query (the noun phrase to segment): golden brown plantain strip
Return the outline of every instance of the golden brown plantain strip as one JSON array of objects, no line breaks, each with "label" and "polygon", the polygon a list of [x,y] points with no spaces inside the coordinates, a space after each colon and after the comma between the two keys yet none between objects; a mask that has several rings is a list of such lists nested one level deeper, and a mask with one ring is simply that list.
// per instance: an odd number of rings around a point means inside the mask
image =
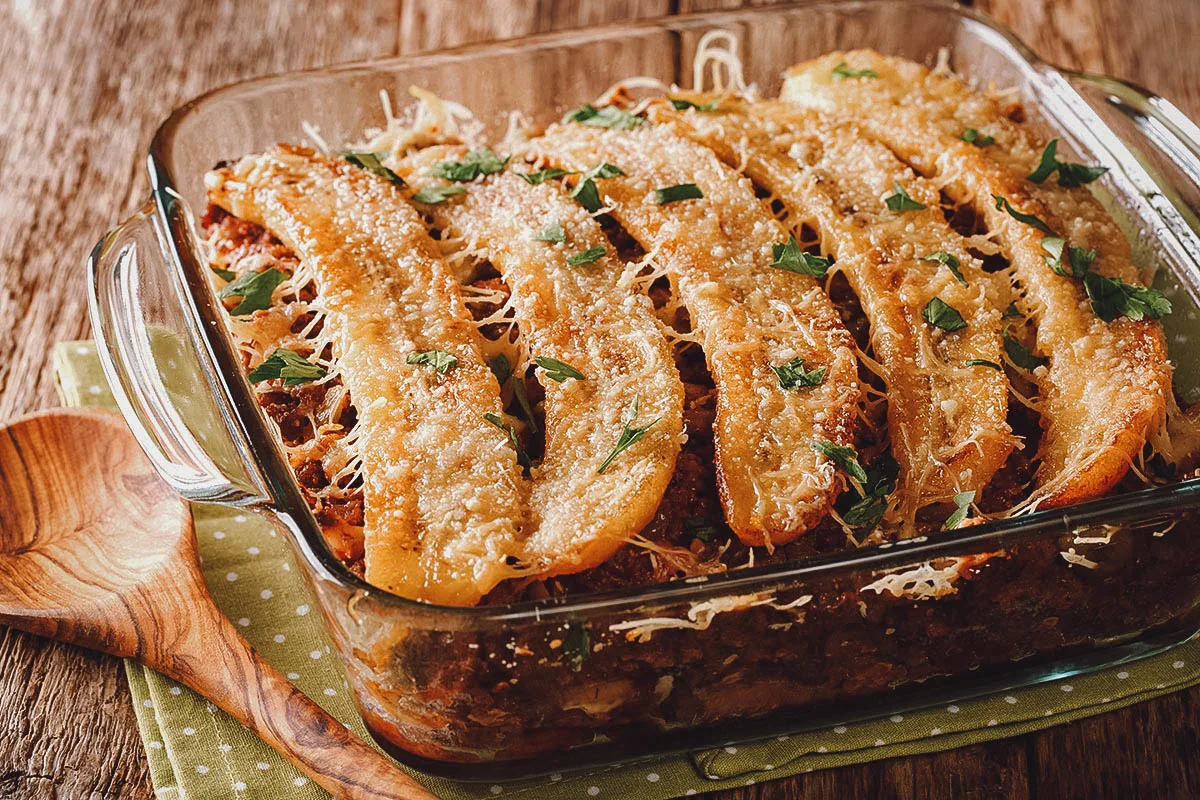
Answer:
[{"label": "golden brown plantain strip", "polygon": [[[938,191],[930,182],[917,176],[880,143],[864,138],[857,126],[783,103],[764,101],[747,103],[724,97],[715,112],[677,111],[664,103],[652,105],[649,116],[712,148],[723,161],[739,169],[783,204],[793,231],[806,224],[814,228],[859,297],[871,326],[872,347],[887,389],[889,427],[893,455],[900,466],[895,515],[905,531],[913,531],[917,508],[950,500],[956,492],[982,489],[1006,460],[1016,441],[1007,422],[1008,381],[1002,370],[968,362],[976,359],[1001,364],[1000,309],[1007,305],[1007,289],[968,253],[968,243],[951,229],[940,212]],[[920,313],[935,296],[959,311],[967,328],[948,333],[925,322]],[[894,193],[895,183],[928,208],[903,211],[888,210],[883,198]],[[920,259],[938,251],[957,258],[965,287],[945,265]]]},{"label": "golden brown plantain strip", "polygon": [[[1162,425],[1171,376],[1160,324],[1118,318],[1107,324],[1095,316],[1078,281],[1054,274],[1043,258],[1043,233],[996,208],[991,195],[1004,196],[1019,212],[1037,215],[1073,246],[1098,250],[1094,271],[1133,283],[1137,282],[1127,239],[1087,188],[1063,188],[1053,178],[1040,187],[1024,179],[1037,165],[1041,150],[1028,130],[1010,120],[996,98],[972,92],[955,77],[932,73],[920,65],[868,51],[829,54],[790,69],[783,91],[783,99],[856,118],[868,132],[941,186],[957,202],[971,204],[997,238],[1024,293],[1023,306],[1037,322],[1036,348],[1050,360],[1048,366],[1035,372],[1044,432],[1039,452],[1038,485],[1029,506],[1060,506],[1096,497],[1110,490],[1139,456],[1145,443]],[[835,79],[833,69],[844,60],[854,68],[873,70],[877,77]],[[981,148],[961,140],[967,127],[995,140]]]},{"label": "golden brown plantain strip", "polygon": [[[302,270],[315,281],[338,366],[359,413],[357,429],[365,496],[366,579],[373,584],[411,598],[446,604],[472,605],[512,571],[505,561],[522,550],[519,528],[523,506],[520,471],[505,434],[485,421],[481,413],[500,410],[499,388],[480,352],[476,329],[415,211],[391,184],[348,163],[313,155],[311,151],[281,146],[208,175],[210,199],[233,214],[266,227],[298,255]],[[437,349],[453,354],[458,364],[443,375],[427,365],[405,363],[409,354]]]},{"label": "golden brown plantain strip", "polygon": [[[831,461],[811,448],[820,439],[844,446],[853,443],[853,419],[859,394],[852,340],[819,286],[809,277],[771,269],[771,246],[788,238],[784,230],[755,197],[749,182],[721,164],[710,152],[660,126],[645,125],[628,132],[568,125],[555,126],[528,146],[532,154],[570,169],[585,170],[601,162],[613,163],[628,175],[597,182],[614,216],[672,278],[701,340],[718,392],[715,438],[718,481],[728,523],[745,543],[773,545],[791,541],[825,516],[842,482]],[[824,382],[813,388],[784,390],[771,368],[801,357],[808,369],[827,368]],[[658,204],[655,189],[696,183],[704,198]]]},{"label": "golden brown plantain strip", "polygon": [[[468,184],[467,193],[426,208],[437,228],[461,250],[491,262],[508,284],[521,336],[530,359],[549,356],[578,369],[586,378],[556,382],[541,368],[536,373],[545,390],[545,456],[531,474],[528,538],[523,559],[540,578],[579,571],[602,563],[652,520],[671,478],[683,431],[683,390],[671,349],[648,298],[622,285],[623,264],[612,251],[598,223],[554,181],[532,186],[509,171]],[[414,189],[443,182],[429,177],[427,167],[443,159],[458,160],[466,148],[432,147],[416,153],[395,166]],[[623,451],[601,475],[596,471],[617,442],[636,397],[639,426],[658,420],[642,439]],[[590,263],[570,266],[566,259],[596,247],[609,252]],[[538,241],[535,236],[557,222],[566,242]]]}]

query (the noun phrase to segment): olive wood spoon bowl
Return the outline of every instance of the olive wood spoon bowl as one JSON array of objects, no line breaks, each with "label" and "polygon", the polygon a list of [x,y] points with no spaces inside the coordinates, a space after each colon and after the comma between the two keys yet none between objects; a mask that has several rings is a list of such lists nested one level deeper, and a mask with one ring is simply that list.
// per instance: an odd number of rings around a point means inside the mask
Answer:
[{"label": "olive wood spoon bowl", "polygon": [[140,662],[189,687],[235,717],[335,797],[359,800],[435,800],[434,796],[377,751],[362,742],[259,657],[216,607],[200,573],[194,532],[189,507],[162,482],[120,418],[109,413],[77,409],[34,414],[0,428],[0,624]]}]

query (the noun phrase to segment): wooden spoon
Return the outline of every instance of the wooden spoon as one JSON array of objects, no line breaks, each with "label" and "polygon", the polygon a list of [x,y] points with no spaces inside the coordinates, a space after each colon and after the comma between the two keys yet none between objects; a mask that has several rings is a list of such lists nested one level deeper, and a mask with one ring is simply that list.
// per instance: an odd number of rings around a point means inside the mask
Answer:
[{"label": "wooden spoon", "polygon": [[195,536],[188,506],[161,481],[120,418],[104,412],[75,409],[35,414],[0,428],[0,624],[138,661],[192,688],[235,717],[335,797],[359,800],[436,800],[427,791],[384,756],[362,742],[259,657],[218,610],[199,572]]}]

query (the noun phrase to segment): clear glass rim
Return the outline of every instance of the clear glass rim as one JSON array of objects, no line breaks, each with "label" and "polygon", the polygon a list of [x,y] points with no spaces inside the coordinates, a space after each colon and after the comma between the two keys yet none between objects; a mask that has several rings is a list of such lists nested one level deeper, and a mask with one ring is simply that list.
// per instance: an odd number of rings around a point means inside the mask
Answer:
[{"label": "clear glass rim", "polygon": [[681,31],[699,26],[718,26],[780,13],[834,11],[841,13],[892,7],[915,13],[945,13],[980,25],[1004,40],[1030,68],[1049,67],[1008,28],[972,9],[943,0],[853,0],[845,2],[816,1],[723,12],[709,12],[532,36],[521,39],[281,73],[231,84],[204,93],[176,109],[159,127],[150,146],[148,165],[156,208],[172,243],[174,261],[192,304],[190,319],[198,327],[191,332],[199,350],[208,356],[201,365],[212,385],[222,388],[274,501],[258,507],[278,518],[290,529],[308,567],[319,578],[395,611],[481,625],[558,621],[649,605],[662,605],[769,589],[795,581],[825,579],[842,571],[884,571],[969,552],[995,552],[1017,543],[1064,535],[1081,526],[1110,524],[1121,519],[1200,505],[1200,478],[1121,494],[1063,508],[989,521],[964,531],[950,531],[811,557],[803,560],[731,570],[709,576],[498,606],[461,607],[430,604],[396,595],[363,581],[331,554],[243,374],[232,343],[219,320],[220,310],[206,289],[205,277],[182,233],[188,213],[170,170],[170,145],[177,128],[197,109],[229,92],[266,88],[312,75],[366,74],[385,69],[434,65],[446,61],[533,48],[554,47],[585,34],[591,42],[653,30]]}]

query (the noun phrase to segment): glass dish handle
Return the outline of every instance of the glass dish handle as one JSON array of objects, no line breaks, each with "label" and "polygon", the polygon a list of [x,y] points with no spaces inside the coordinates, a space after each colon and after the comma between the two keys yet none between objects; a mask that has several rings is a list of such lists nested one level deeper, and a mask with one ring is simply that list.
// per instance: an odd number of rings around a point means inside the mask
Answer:
[{"label": "glass dish handle", "polygon": [[186,305],[180,302],[180,291],[160,226],[153,198],[98,242],[89,258],[89,312],[103,371],[121,412],[158,473],[176,491],[189,500],[243,504],[257,503],[266,499],[246,468],[220,408],[215,404],[193,342],[187,337]]}]

